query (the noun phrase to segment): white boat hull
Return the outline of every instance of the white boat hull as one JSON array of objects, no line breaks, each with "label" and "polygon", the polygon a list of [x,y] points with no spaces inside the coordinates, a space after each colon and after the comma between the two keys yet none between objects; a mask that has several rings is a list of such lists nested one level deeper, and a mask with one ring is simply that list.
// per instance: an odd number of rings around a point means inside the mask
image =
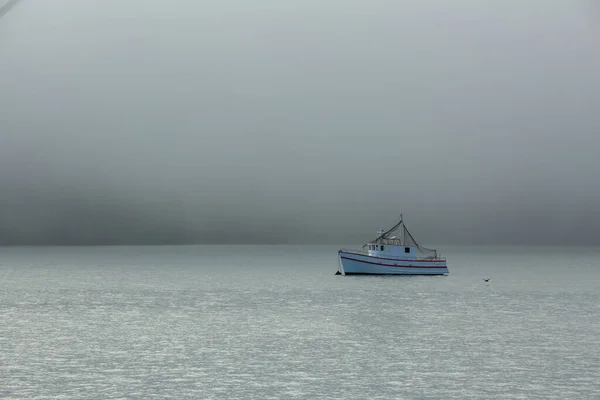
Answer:
[{"label": "white boat hull", "polygon": [[342,275],[358,275],[362,274],[367,275],[448,275],[449,271],[445,259],[434,259],[430,260],[424,259],[407,259],[376,257],[356,252],[346,251],[339,251],[338,255],[340,267],[340,271]]}]

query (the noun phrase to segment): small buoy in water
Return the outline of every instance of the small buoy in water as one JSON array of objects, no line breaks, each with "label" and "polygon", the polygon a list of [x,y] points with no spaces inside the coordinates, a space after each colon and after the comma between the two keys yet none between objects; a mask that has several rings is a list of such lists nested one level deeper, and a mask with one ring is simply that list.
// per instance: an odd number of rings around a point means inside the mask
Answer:
[{"label": "small buoy in water", "polygon": [[338,269],[338,271],[336,271],[335,275],[341,275],[341,273]]}]

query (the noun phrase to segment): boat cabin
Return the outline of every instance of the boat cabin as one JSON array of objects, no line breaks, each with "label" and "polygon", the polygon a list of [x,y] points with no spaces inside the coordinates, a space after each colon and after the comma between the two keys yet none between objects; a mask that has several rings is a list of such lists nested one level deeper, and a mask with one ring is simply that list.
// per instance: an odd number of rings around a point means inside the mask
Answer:
[{"label": "boat cabin", "polygon": [[410,259],[417,259],[416,251],[416,247],[412,246],[405,246],[399,243],[391,243],[391,241],[383,239],[385,240],[378,240],[375,242],[368,243],[368,252],[370,256],[383,257],[389,256],[390,257],[394,257]]},{"label": "boat cabin", "polygon": [[388,236],[394,231],[403,224],[402,219],[398,224],[388,231],[380,230],[376,239],[369,242],[363,246],[368,252],[369,256],[385,258],[404,259],[412,260],[421,259],[433,260],[439,258],[436,249],[429,249],[419,245],[414,239],[405,226],[403,226],[400,236]]}]

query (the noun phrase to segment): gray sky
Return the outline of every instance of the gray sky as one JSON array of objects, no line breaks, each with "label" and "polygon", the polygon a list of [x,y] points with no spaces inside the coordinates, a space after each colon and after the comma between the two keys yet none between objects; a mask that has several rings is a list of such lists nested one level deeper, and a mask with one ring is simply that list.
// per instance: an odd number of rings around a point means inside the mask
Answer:
[{"label": "gray sky", "polygon": [[258,1],[136,0],[23,0],[0,18],[0,244],[105,244],[235,242],[298,242],[363,243],[404,213],[409,228],[423,244],[553,244],[600,244],[600,160],[600,13],[594,2],[546,0],[484,2],[476,0],[438,1],[262,0]]}]

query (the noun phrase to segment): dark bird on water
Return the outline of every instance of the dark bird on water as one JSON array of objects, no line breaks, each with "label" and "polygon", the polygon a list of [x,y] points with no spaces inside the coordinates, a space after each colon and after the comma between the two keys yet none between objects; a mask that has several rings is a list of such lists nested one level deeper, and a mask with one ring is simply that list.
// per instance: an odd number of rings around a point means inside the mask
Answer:
[{"label": "dark bird on water", "polygon": [[483,280],[486,282],[487,282],[492,278],[487,278],[487,279],[484,278]]}]

